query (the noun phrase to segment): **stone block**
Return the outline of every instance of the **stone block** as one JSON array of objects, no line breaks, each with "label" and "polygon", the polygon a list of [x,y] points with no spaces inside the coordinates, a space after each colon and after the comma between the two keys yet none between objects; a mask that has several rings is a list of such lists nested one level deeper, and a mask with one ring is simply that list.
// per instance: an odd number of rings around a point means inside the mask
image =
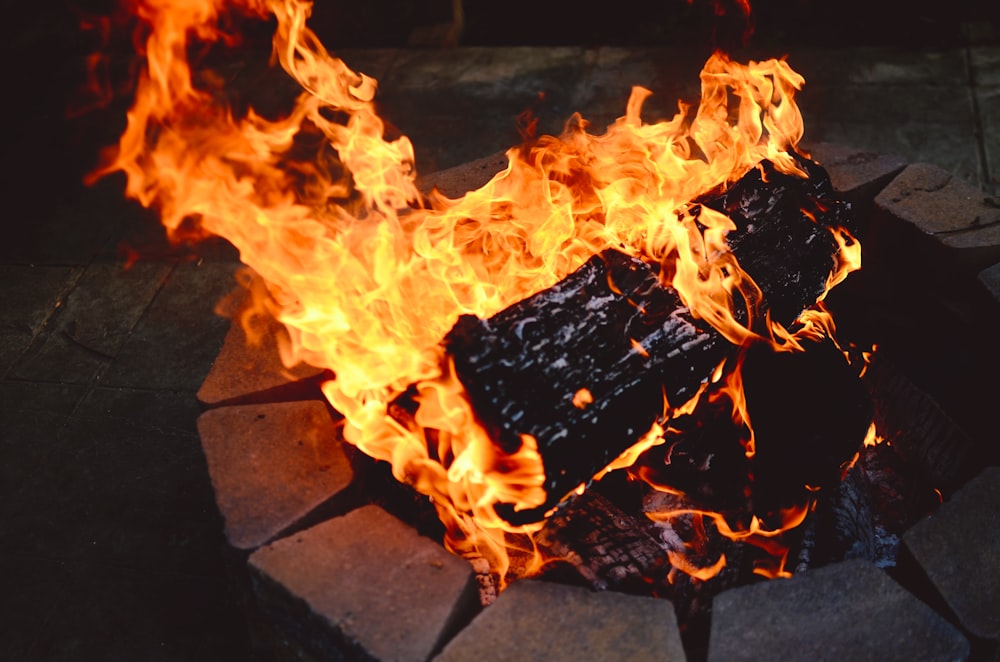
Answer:
[{"label": "stone block", "polygon": [[[979,85],[974,90],[979,111],[981,126],[981,139],[986,160],[985,189],[995,195],[1000,194],[1000,115],[1000,75],[994,73],[994,81],[989,85]],[[1000,73],[1000,66],[995,70]]]},{"label": "stone block", "polygon": [[366,506],[265,546],[250,555],[250,568],[259,607],[281,627],[288,638],[297,639],[307,653],[321,659],[414,662],[428,660],[478,609],[478,594],[471,566],[376,506]]},{"label": "stone block", "polygon": [[987,268],[980,272],[978,278],[995,300],[1000,304],[1000,262]]},{"label": "stone block", "polygon": [[803,109],[806,139],[812,143],[824,142],[860,146],[872,152],[898,154],[911,163],[932,163],[968,182],[977,182],[979,177],[979,141],[971,128],[972,118],[958,118],[948,122],[933,122],[915,118],[909,121],[888,122],[877,115],[870,115],[868,119],[845,119],[823,104],[829,104],[835,108],[840,104],[836,89],[826,90],[826,99],[811,109]]},{"label": "stone block", "polygon": [[969,643],[956,628],[873,565],[856,559],[799,574],[788,580],[772,580],[726,591],[714,598],[708,661],[767,660],[881,660],[890,659],[914,661],[963,660],[969,655]]},{"label": "stone block", "polygon": [[911,527],[903,537],[903,543],[957,618],[960,625],[975,637],[991,641],[996,645],[1000,642],[1000,467],[989,467],[959,490],[933,514]]},{"label": "stone block", "polygon": [[923,234],[931,237],[946,248],[963,252],[972,266],[983,261],[994,261],[1000,253],[1000,207],[989,203],[986,195],[974,186],[955,177],[950,173],[936,166],[924,163],[916,163],[905,168],[875,199],[877,209],[911,226]]},{"label": "stone block", "polygon": [[202,404],[212,407],[227,404],[238,404],[253,400],[253,396],[289,387],[297,382],[321,375],[324,371],[317,367],[302,363],[290,368],[285,367],[280,357],[278,348],[282,338],[287,340],[288,336],[284,326],[269,316],[256,316],[253,321],[255,340],[251,341],[238,317],[233,319],[220,351],[197,394],[198,399]]},{"label": "stone block", "polygon": [[219,509],[225,521],[225,533],[230,545],[241,550],[251,550],[298,526],[318,509],[335,510],[338,501],[346,498],[344,492],[354,477],[338,429],[324,405],[317,401],[297,402],[223,407],[206,412],[198,418],[198,427]]},{"label": "stone block", "polygon": [[436,658],[435,662],[534,660],[574,662],[578,660],[683,661],[685,657],[673,607],[670,601],[611,592],[596,592],[589,589],[540,581],[522,580],[513,584],[453,639]]},{"label": "stone block", "polygon": [[815,161],[823,165],[830,177],[835,191],[851,199],[859,200],[872,198],[901,171],[906,167],[907,161],[903,157],[893,154],[884,154],[868,151],[837,143],[819,143],[805,147]]},{"label": "stone block", "polygon": [[110,386],[197,391],[219,351],[228,323],[214,312],[217,302],[233,288],[236,264],[206,262],[179,264],[170,275],[157,296],[136,325],[102,378],[102,384]]},{"label": "stone block", "polygon": [[437,172],[418,179],[417,185],[425,194],[435,189],[450,198],[459,198],[468,192],[477,190],[486,184],[497,173],[505,169],[509,162],[505,152],[499,152],[494,154]]}]

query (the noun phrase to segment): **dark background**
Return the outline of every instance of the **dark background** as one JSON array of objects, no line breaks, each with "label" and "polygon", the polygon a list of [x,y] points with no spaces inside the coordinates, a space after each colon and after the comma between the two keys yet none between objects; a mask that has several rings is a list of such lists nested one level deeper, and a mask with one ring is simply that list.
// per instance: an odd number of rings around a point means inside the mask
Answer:
[{"label": "dark background", "polygon": [[[514,0],[491,2],[475,0],[464,3],[465,25],[460,44],[492,46],[529,45],[637,46],[690,44],[700,47],[715,34],[722,46],[741,43],[746,21],[735,0],[623,0],[617,2],[583,3],[570,0]],[[955,47],[973,40],[991,39],[988,29],[1000,27],[1000,3],[978,0],[939,1],[929,0],[752,0],[754,32],[749,44],[761,47],[791,48],[801,45],[831,47],[888,46],[919,49]],[[317,1],[313,24],[316,31],[342,47],[368,46],[391,47],[404,46],[414,27],[447,20],[451,13],[450,0],[429,0],[349,2]]]}]

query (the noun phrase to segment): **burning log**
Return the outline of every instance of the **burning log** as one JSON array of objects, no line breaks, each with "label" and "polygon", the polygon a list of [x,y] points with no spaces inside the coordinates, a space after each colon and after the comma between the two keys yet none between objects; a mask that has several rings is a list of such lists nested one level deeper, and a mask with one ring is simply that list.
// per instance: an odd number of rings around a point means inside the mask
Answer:
[{"label": "burning log", "polygon": [[[664,400],[676,407],[691,398],[735,347],[721,333],[691,313],[673,288],[663,285],[655,267],[611,249],[595,257],[559,283],[504,310],[486,320],[463,315],[444,340],[479,420],[501,450],[511,454],[522,446],[522,434],[535,438],[544,465],[546,501],[535,509],[517,511],[500,503],[497,512],[513,524],[536,521],[636,442],[664,412]],[[737,228],[726,236],[730,250],[760,289],[769,316],[787,327],[822,295],[838,260],[839,244],[831,229],[853,225],[850,205],[834,197],[828,176],[819,165],[800,157],[799,166],[809,175],[804,178],[779,172],[765,160],[726,190],[696,202],[689,211],[697,217],[702,205],[730,216]]]},{"label": "burning log", "polygon": [[[745,347],[741,363],[741,380],[756,443],[754,455],[748,458],[743,446],[745,430],[732,419],[733,404],[728,395],[714,384],[691,412],[672,419],[665,433],[665,443],[643,453],[629,471],[655,485],[667,485],[681,491],[699,507],[732,515],[736,521],[749,519],[752,513],[766,520],[794,506],[805,506],[820,488],[834,489],[840,484],[845,465],[859,449],[872,420],[872,405],[861,378],[831,340],[802,341],[803,352],[776,352],[762,342]],[[781,521],[774,521],[768,526],[775,529]]]}]

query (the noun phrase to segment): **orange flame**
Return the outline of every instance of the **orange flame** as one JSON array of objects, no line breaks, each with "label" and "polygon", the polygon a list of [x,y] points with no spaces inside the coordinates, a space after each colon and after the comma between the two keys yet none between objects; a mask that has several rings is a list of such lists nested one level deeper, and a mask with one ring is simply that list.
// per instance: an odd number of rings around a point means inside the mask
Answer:
[{"label": "orange flame", "polygon": [[[684,103],[672,120],[648,125],[640,117],[649,90],[634,87],[623,115],[600,134],[589,133],[583,117],[572,115],[561,137],[543,136],[507,152],[508,166],[481,189],[454,200],[435,192],[425,199],[416,189],[413,147],[405,136],[389,141],[373,103],[377,82],[331,54],[306,24],[312,5],[304,0],[130,0],[145,61],[124,135],[91,179],[119,170],[127,176],[126,195],[159,210],[164,226],[176,241],[209,234],[225,237],[266,284],[268,307],[290,333],[283,359],[331,369],[335,376],[323,385],[323,393],[345,418],[345,438],[370,456],[391,463],[395,476],[431,498],[448,530],[448,547],[466,556],[485,556],[502,579],[507,570],[508,534],[527,534],[538,527],[512,527],[494,512],[495,503],[507,502],[522,510],[542,504],[544,469],[534,440],[527,436],[516,454],[501,453],[480,427],[439,343],[461,313],[486,317],[558,281],[605,247],[618,247],[651,261],[670,262],[671,283],[691,310],[737,344],[754,335],[732,315],[733,295],[753,287],[726,248],[725,237],[734,224],[722,215],[705,209],[696,222],[683,211],[688,201],[737,179],[765,158],[784,172],[801,174],[789,152],[802,136],[802,118],[792,98],[805,82],[783,59],[738,64],[717,53],[703,67],[701,103],[690,121]],[[187,56],[193,44],[233,43],[219,23],[229,9],[277,20],[272,56],[303,90],[283,117],[269,120],[252,110],[235,117],[211,76],[195,75]],[[413,385],[418,408],[410,421],[393,418],[389,405]],[[323,145],[311,161],[292,156],[297,136],[322,135]],[[662,442],[662,428],[653,428],[640,447]],[[632,449],[608,468],[626,466],[638,453]],[[588,394],[578,392],[573,400],[586,407]],[[768,536],[758,523],[753,537]],[[728,120],[735,97],[736,122]]]}]

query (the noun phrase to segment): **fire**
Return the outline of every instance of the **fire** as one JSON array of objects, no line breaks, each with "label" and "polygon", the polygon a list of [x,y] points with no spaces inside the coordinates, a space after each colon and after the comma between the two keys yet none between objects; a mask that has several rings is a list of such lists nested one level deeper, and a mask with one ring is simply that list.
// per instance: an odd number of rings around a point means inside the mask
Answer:
[{"label": "fire", "polygon": [[[503,578],[512,537],[522,540],[541,525],[514,527],[498,516],[493,507],[502,501],[527,510],[544,502],[543,469],[535,440],[525,435],[517,453],[503,454],[480,427],[439,342],[461,314],[488,316],[557,282],[599,251],[612,246],[663,265],[670,282],[695,315],[707,320],[736,345],[762,334],[777,346],[791,349],[790,334],[779,328],[750,331],[733,317],[735,302],[756,300],[755,287],[726,248],[725,237],[734,224],[725,216],[705,209],[696,219],[686,211],[689,202],[738,178],[765,158],[783,172],[801,174],[790,153],[802,136],[802,119],[793,97],[805,81],[782,59],[737,64],[717,52],[701,72],[702,98],[693,117],[684,103],[670,121],[648,124],[640,116],[649,91],[635,86],[622,116],[601,133],[591,133],[583,117],[574,113],[561,136],[544,136],[507,151],[508,166],[481,189],[457,199],[418,193],[413,148],[405,135],[390,141],[373,103],[378,83],[331,54],[306,24],[312,7],[307,0],[129,0],[129,9],[141,22],[137,38],[144,59],[126,129],[93,178],[121,170],[127,177],[126,195],[157,209],[168,232],[178,242],[210,234],[226,238],[267,285],[258,302],[287,327],[290,339],[282,354],[288,366],[303,362],[329,369],[336,375],[322,386],[324,395],[345,418],[344,437],[367,454],[390,463],[395,476],[431,498],[448,530],[447,545],[459,554],[485,557]],[[223,28],[226,11],[276,19],[272,57],[302,88],[285,115],[271,120],[251,110],[237,117],[214,82],[187,59],[194,46],[235,42]],[[733,531],[718,514],[698,513],[737,539],[763,540],[773,535],[758,522],[746,531]],[[663,440],[657,423],[638,445],[607,469],[627,467],[642,450]],[[829,286],[858,264],[857,243],[844,233],[842,267]],[[312,160],[296,158],[295,141],[311,135],[323,138]],[[412,416],[393,415],[391,404],[408,391],[417,407]],[[570,396],[578,407],[586,407],[593,398],[585,388]],[[679,569],[703,578],[710,573],[676,560]]]}]

